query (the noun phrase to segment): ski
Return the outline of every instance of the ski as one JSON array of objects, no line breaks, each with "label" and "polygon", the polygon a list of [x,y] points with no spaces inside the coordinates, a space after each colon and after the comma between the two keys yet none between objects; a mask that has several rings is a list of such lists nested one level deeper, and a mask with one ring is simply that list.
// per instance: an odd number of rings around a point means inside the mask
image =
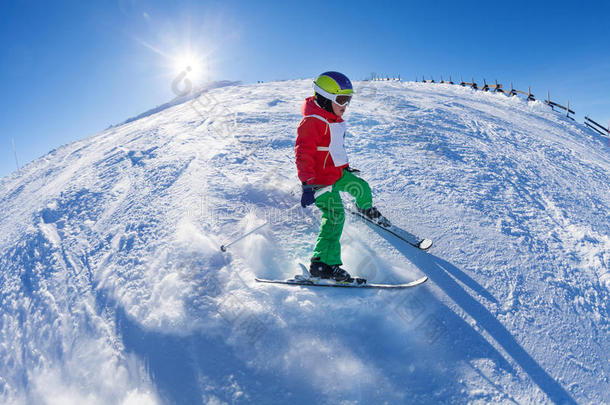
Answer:
[{"label": "ski", "polygon": [[427,281],[429,277],[425,276],[410,282],[398,284],[388,284],[368,283],[363,279],[355,279],[351,282],[339,282],[329,279],[322,279],[311,277],[307,269],[303,264],[299,264],[299,265],[304,275],[296,275],[293,279],[279,280],[275,280],[259,278],[254,278],[258,282],[265,283],[291,285],[296,285],[312,287],[327,287],[350,288],[381,289],[398,289],[414,287]]},{"label": "ski", "polygon": [[407,283],[397,284],[387,284],[367,283],[361,284],[337,282],[325,279],[300,279],[296,278],[284,280],[274,280],[258,278],[254,278],[257,282],[266,283],[290,285],[297,285],[313,287],[328,287],[351,288],[378,289],[397,289],[414,287],[427,281],[428,277],[424,275],[424,277]]},{"label": "ski", "polygon": [[427,251],[433,245],[433,241],[429,239],[422,239],[418,241],[418,238],[399,228],[393,225],[386,227],[379,224],[370,219],[359,212],[351,208],[346,208],[347,211],[359,218],[364,220],[368,223],[382,229],[386,231],[407,243],[412,246],[424,251]]}]

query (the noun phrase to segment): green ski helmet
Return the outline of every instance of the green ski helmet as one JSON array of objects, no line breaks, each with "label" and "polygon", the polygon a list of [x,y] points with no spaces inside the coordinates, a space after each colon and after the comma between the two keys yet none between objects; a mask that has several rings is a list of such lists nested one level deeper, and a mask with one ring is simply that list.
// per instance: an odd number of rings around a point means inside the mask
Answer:
[{"label": "green ski helmet", "polygon": [[348,105],[354,93],[351,81],[344,74],[333,71],[329,71],[321,74],[317,77],[313,84],[313,88],[317,94],[342,106]]}]

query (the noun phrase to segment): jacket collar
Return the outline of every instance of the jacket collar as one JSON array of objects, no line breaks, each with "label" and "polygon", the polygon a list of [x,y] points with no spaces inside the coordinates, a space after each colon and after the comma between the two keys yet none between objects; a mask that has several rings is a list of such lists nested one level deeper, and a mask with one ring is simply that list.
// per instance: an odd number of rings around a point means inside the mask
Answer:
[{"label": "jacket collar", "polygon": [[302,106],[302,112],[303,116],[312,115],[317,115],[321,116],[330,122],[343,122],[342,118],[339,117],[334,114],[323,109],[316,103],[313,96],[306,98]]}]

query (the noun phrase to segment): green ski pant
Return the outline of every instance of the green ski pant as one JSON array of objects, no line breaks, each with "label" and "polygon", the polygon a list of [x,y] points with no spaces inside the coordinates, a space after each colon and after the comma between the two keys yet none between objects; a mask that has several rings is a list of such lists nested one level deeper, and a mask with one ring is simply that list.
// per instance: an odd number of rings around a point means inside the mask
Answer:
[{"label": "green ski pant", "polygon": [[313,257],[329,265],[342,265],[340,240],[345,220],[345,216],[342,199],[339,192],[347,192],[355,198],[356,205],[362,209],[369,209],[372,205],[372,198],[371,189],[366,181],[356,176],[352,173],[344,170],[341,178],[333,186],[328,186],[327,191],[321,190],[322,194],[318,195],[315,201],[315,205],[322,211],[322,215],[321,224],[318,237],[314,248]]}]

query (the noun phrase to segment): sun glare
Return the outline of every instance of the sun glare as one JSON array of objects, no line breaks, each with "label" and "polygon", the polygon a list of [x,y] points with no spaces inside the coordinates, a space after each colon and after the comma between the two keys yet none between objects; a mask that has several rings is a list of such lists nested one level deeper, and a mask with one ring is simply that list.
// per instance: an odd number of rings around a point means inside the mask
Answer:
[{"label": "sun glare", "polygon": [[204,78],[205,68],[205,62],[202,57],[199,56],[192,53],[186,53],[178,55],[174,58],[173,65],[174,74],[178,75],[183,74],[192,80],[198,80]]},{"label": "sun glare", "polygon": [[[159,77],[166,80],[173,93],[183,95],[194,89],[201,87],[205,82],[210,82],[215,75],[221,51],[227,48],[227,41],[232,40],[232,36],[224,33],[222,19],[214,16],[199,16],[195,19],[196,23],[191,23],[194,13],[188,13],[186,17],[175,20],[168,20],[162,17],[156,17],[151,13],[144,11],[143,17],[151,27],[150,38],[133,37],[136,41],[159,56],[158,63],[160,69]],[[164,27],[157,30],[156,27]]]}]

